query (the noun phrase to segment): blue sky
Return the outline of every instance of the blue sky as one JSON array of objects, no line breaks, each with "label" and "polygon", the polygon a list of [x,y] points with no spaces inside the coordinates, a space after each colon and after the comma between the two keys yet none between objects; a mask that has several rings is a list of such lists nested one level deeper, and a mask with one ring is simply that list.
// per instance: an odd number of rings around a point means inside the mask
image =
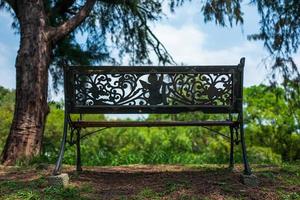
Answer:
[{"label": "blue sky", "polygon": [[[175,14],[170,14],[166,8],[167,17],[160,22],[152,25],[153,30],[169,51],[177,62],[191,65],[222,64],[238,64],[240,57],[246,57],[245,78],[245,85],[248,86],[261,83],[265,80],[267,72],[261,63],[262,59],[266,57],[267,53],[261,42],[249,42],[246,35],[257,32],[259,28],[258,24],[259,18],[255,8],[244,3],[243,8],[245,13],[244,18],[245,22],[243,26],[236,26],[232,28],[228,27],[218,27],[213,23],[204,24],[203,17],[200,12],[200,1],[193,1],[176,10]],[[19,36],[15,34],[11,27],[12,18],[3,9],[0,14],[0,85],[9,88],[15,88],[15,69],[14,65],[19,43]],[[300,56],[298,52],[296,63],[300,63]]]}]

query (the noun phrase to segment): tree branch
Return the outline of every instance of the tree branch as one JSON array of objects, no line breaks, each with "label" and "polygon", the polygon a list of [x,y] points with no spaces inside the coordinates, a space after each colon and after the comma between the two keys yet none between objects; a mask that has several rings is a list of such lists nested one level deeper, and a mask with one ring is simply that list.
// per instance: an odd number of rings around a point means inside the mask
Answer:
[{"label": "tree branch", "polygon": [[166,48],[156,36],[152,31],[148,25],[147,22],[146,17],[138,11],[137,10],[136,14],[142,23],[142,24],[146,29],[146,30],[152,37],[156,43],[156,44],[153,43],[149,37],[147,40],[153,48],[153,49],[158,57],[159,61],[162,61],[163,63],[164,64],[169,62],[170,63],[174,64],[178,65],[177,64],[171,55]]},{"label": "tree branch", "polygon": [[68,10],[75,2],[75,0],[71,0],[67,1],[58,1],[48,14],[48,17],[54,16],[56,14],[62,15],[67,12],[68,12]]},{"label": "tree branch", "polygon": [[5,0],[6,3],[12,8],[15,13],[17,13],[17,7],[16,0]]},{"label": "tree branch", "polygon": [[55,42],[67,35],[71,32],[78,26],[82,23],[82,22],[90,13],[96,1],[97,0],[87,0],[83,7],[81,8],[77,14],[70,19],[59,26],[60,27],[54,28],[50,28],[49,35],[50,39],[54,42]]}]

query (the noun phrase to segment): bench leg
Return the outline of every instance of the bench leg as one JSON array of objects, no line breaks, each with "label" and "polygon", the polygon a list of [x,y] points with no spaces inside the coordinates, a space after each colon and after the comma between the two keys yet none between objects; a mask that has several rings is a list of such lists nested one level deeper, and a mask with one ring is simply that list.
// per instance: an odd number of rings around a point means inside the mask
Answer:
[{"label": "bench leg", "polygon": [[77,135],[76,142],[77,156],[76,167],[76,171],[82,171],[81,162],[81,157],[80,142],[80,129],[77,129],[76,134]]},{"label": "bench leg", "polygon": [[65,147],[67,136],[68,123],[67,122],[66,118],[65,116],[64,123],[64,127],[63,136],[61,142],[60,150],[58,158],[54,169],[52,174],[55,175],[56,175],[60,174],[62,163],[63,158],[64,154]]},{"label": "bench leg", "polygon": [[242,122],[240,125],[240,136],[241,142],[242,152],[244,167],[244,174],[246,175],[250,175],[252,174],[248,161],[246,147],[244,133],[244,127]]},{"label": "bench leg", "polygon": [[230,126],[230,156],[229,169],[233,169],[234,167],[234,131],[233,127]]}]

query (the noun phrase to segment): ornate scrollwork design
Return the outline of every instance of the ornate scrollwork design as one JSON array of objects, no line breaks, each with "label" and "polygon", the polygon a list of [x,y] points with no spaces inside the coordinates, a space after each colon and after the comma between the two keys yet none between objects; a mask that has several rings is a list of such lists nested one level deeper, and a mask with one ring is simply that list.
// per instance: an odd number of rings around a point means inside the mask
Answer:
[{"label": "ornate scrollwork design", "polygon": [[173,73],[158,74],[154,73],[143,74],[137,73],[127,73],[123,74],[114,73],[110,74],[75,74],[75,99],[76,105],[82,105],[86,106],[93,105],[130,106],[161,105],[188,105],[215,105],[230,106],[232,99],[232,74],[228,73],[197,73],[193,74]]},{"label": "ornate scrollwork design", "polygon": [[169,82],[167,87],[169,91],[167,95],[168,100],[166,101],[176,105],[224,105],[222,106],[230,105],[231,101],[232,91],[232,74],[174,74],[173,76],[169,76],[171,80]]}]

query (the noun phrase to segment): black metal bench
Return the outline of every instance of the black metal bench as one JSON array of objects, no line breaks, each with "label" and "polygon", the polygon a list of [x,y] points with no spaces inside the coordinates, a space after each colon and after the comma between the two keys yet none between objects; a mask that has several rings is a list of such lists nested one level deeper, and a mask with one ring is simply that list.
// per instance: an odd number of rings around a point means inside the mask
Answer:
[{"label": "black metal bench", "polygon": [[[66,145],[68,128],[70,128],[70,133],[71,139],[77,146],[77,170],[81,171],[80,140],[83,136],[80,135],[81,129],[91,127],[101,127],[105,128],[116,127],[142,127],[165,126],[202,126],[206,127],[210,130],[209,126],[225,126],[229,127],[230,136],[227,137],[230,139],[230,167],[234,167],[234,160],[233,155],[235,142],[241,142],[244,167],[244,173],[250,175],[251,171],[248,163],[244,136],[243,119],[243,72],[245,61],[243,57],[238,65],[224,66],[170,66],[166,67],[140,66],[129,67],[119,66],[65,66],[64,71],[65,103],[65,110],[64,129],[59,156],[53,174],[59,174],[61,168],[65,145]],[[223,120],[213,121],[201,121],[197,120],[193,121],[87,121],[82,118],[82,114],[143,113],[163,113],[174,114],[184,112],[193,112],[200,111],[206,114],[228,114],[228,118]],[[72,121],[70,115],[72,114],[80,114],[80,118],[76,121]],[[76,138],[72,139],[75,132]]]}]

